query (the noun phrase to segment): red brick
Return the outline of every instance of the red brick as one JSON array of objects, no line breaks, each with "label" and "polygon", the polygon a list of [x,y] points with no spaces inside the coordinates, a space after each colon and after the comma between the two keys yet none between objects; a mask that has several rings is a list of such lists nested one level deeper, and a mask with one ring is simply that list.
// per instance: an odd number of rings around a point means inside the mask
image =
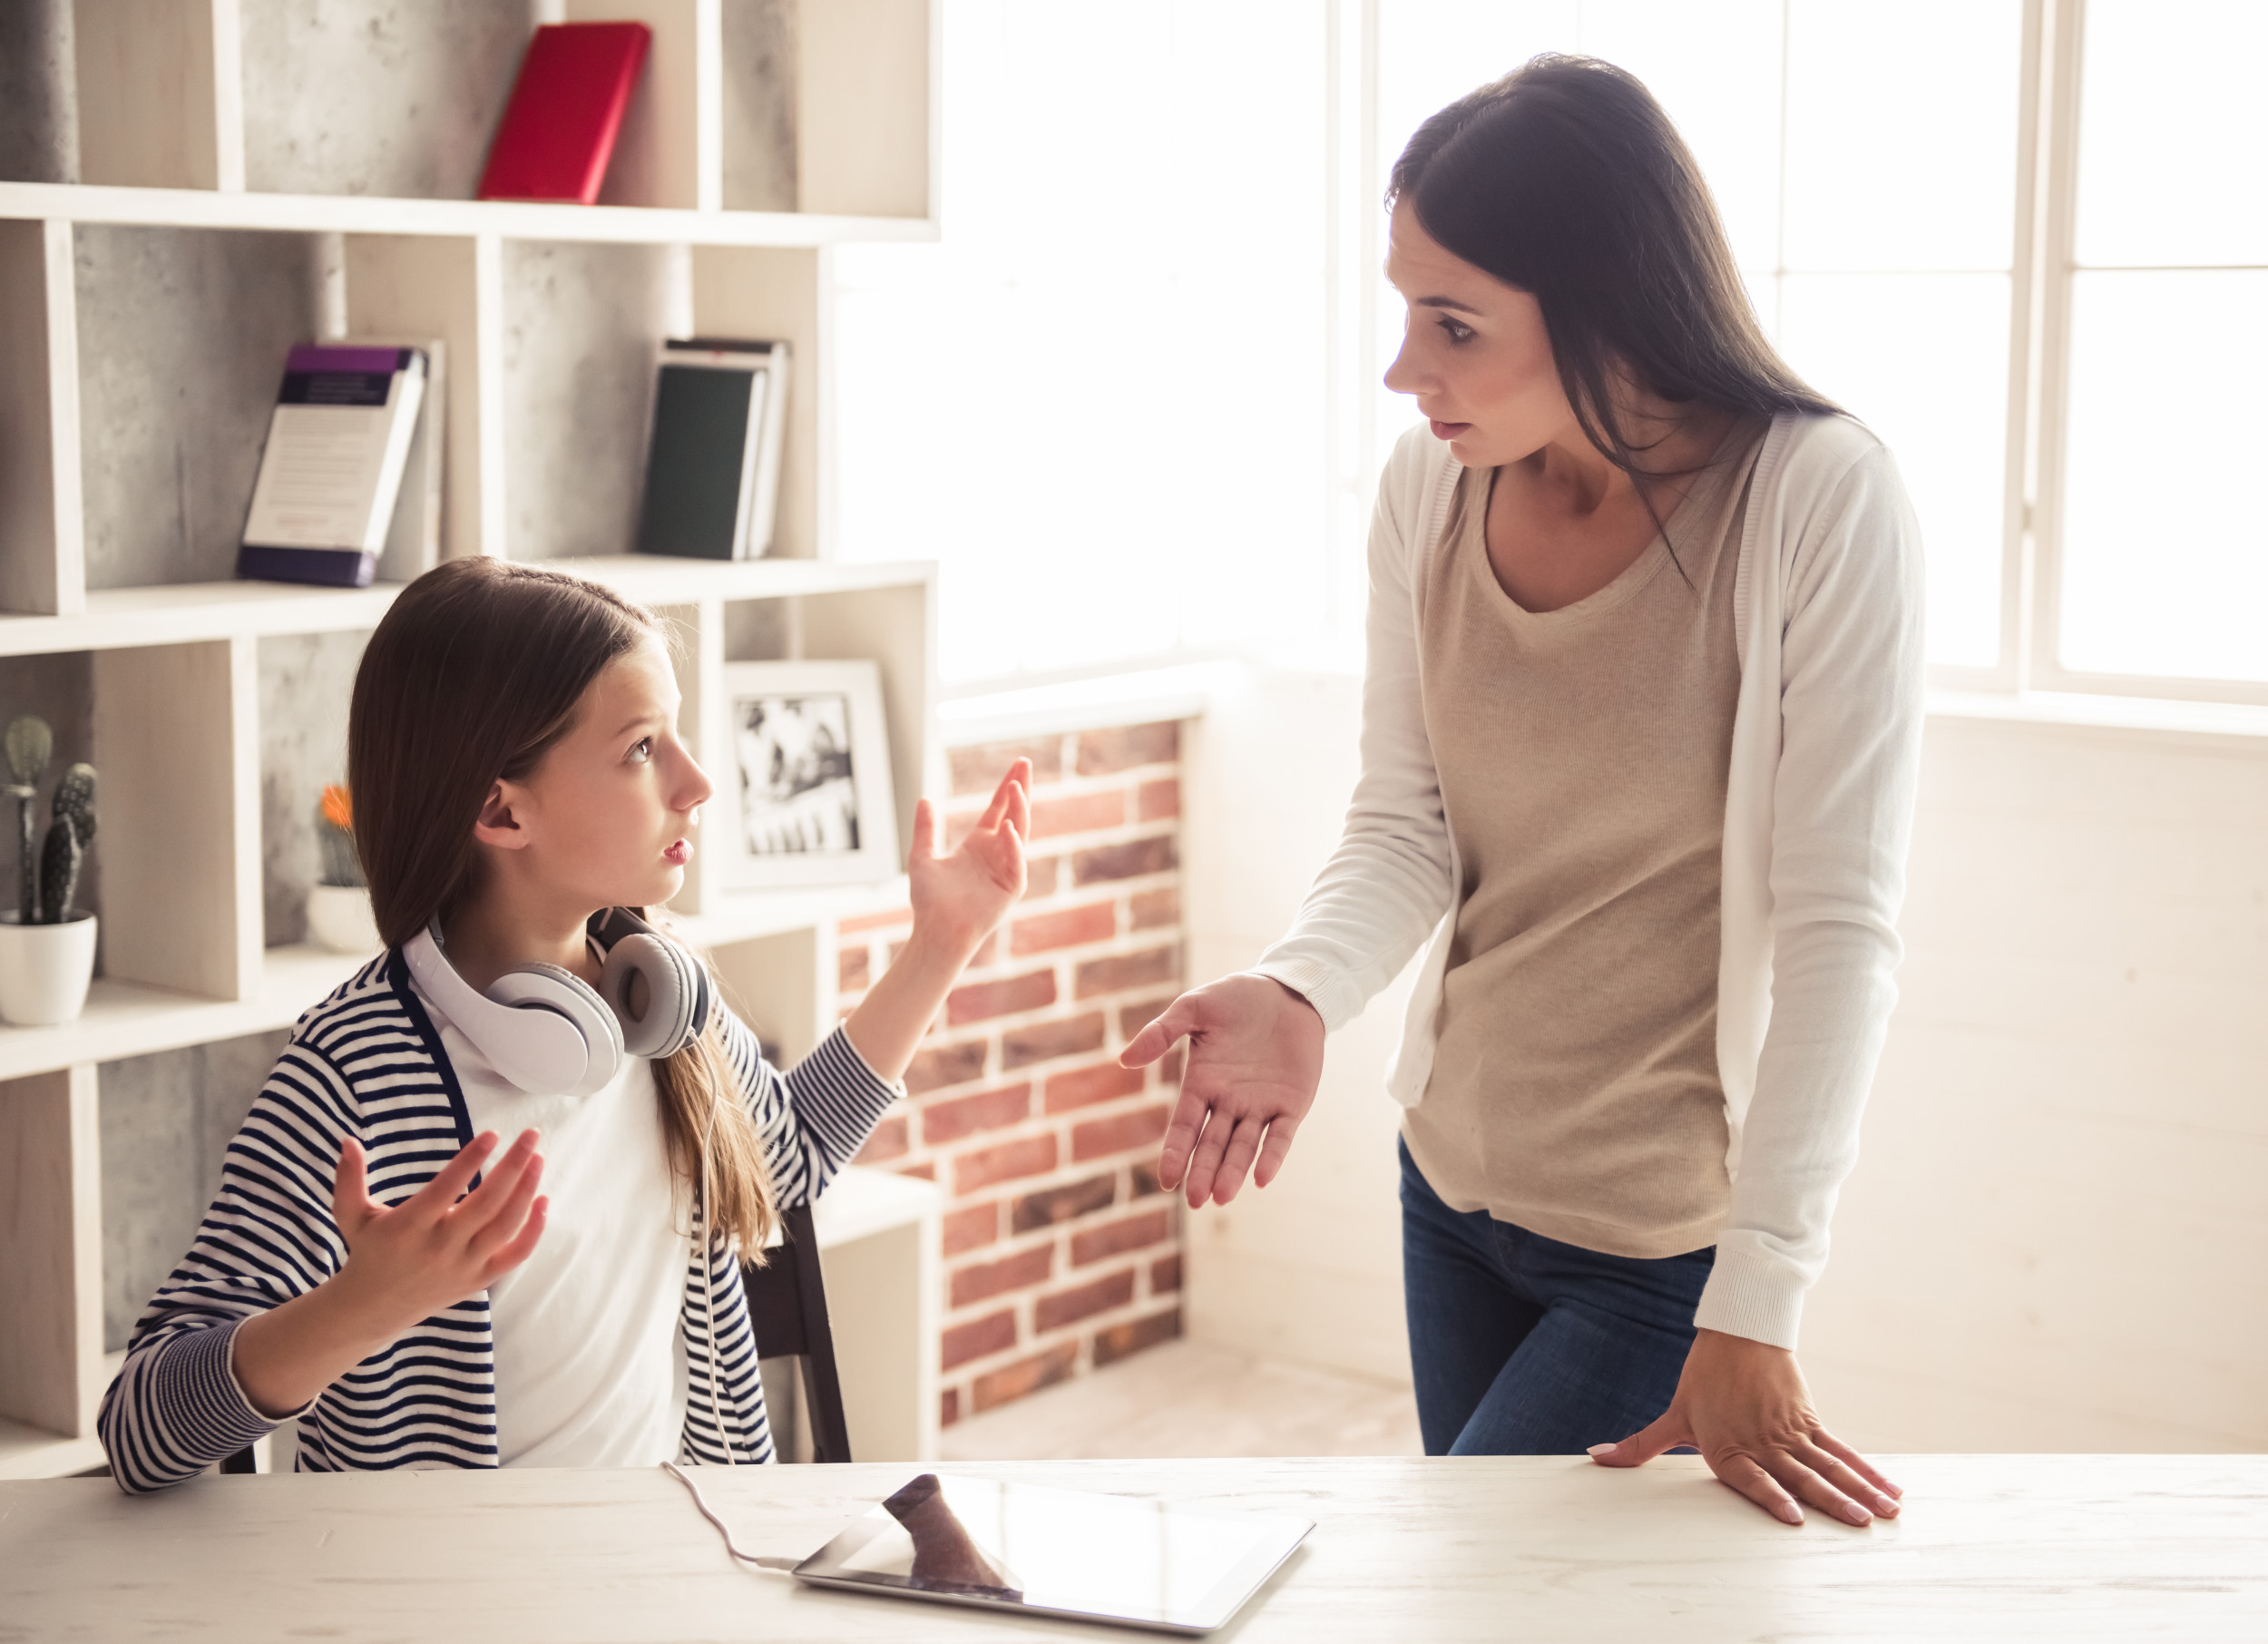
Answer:
[{"label": "red brick", "polygon": [[947,1020],[954,1025],[1044,1007],[1056,1002],[1058,987],[1052,969],[1042,969],[1014,977],[955,988],[947,997]]},{"label": "red brick", "polygon": [[924,1146],[932,1148],[982,1131],[1002,1128],[1028,1117],[1031,1106],[1031,1086],[1028,1082],[932,1102],[922,1109],[921,1136]]},{"label": "red brick", "polygon": [[1161,1208],[1078,1232],[1072,1236],[1070,1260],[1072,1267],[1083,1267],[1110,1257],[1162,1241],[1170,1234],[1170,1217],[1168,1209]]},{"label": "red brick", "polygon": [[1116,935],[1116,908],[1113,903],[1103,901],[1017,920],[1010,928],[1010,952],[1015,956],[1109,940]]},{"label": "red brick", "polygon": [[1174,835],[1162,834],[1074,852],[1071,856],[1073,883],[1081,886],[1165,872],[1178,866],[1178,844]]},{"label": "red brick", "polygon": [[936,1180],[937,1168],[934,1160],[899,1167],[896,1173],[905,1176],[933,1182]]},{"label": "red brick", "polygon": [[956,1424],[959,1418],[959,1389],[946,1389],[940,1394],[940,1428],[948,1427]]},{"label": "red brick", "polygon": [[1120,1007],[1119,1017],[1121,1038],[1129,1042],[1169,1006],[1178,994],[1167,993]]},{"label": "red brick", "polygon": [[1101,775],[1139,766],[1171,762],[1178,758],[1178,722],[1160,721],[1148,724],[1083,732],[1079,736],[1076,758],[1077,774],[1083,776]]},{"label": "red brick", "polygon": [[1052,1274],[1053,1246],[1044,1245],[994,1262],[972,1264],[955,1270],[951,1277],[950,1306],[958,1309],[1008,1292],[1026,1288],[1045,1282]]},{"label": "red brick", "polygon": [[1179,1291],[1182,1281],[1182,1258],[1179,1252],[1155,1261],[1151,1266],[1149,1275],[1150,1291],[1154,1296]]},{"label": "red brick", "polygon": [[1125,791],[1117,788],[1035,801],[1032,806],[1031,837],[1036,840],[1120,827],[1127,821]]},{"label": "red brick", "polygon": [[1081,999],[1135,987],[1178,981],[1181,958],[1178,945],[1168,945],[1079,964],[1076,969],[1075,997]]},{"label": "red brick", "polygon": [[1134,1291],[1134,1270],[1129,1268],[1078,1287],[1039,1298],[1034,1308],[1035,1330],[1043,1334],[1085,1318],[1131,1303]]},{"label": "red brick", "polygon": [[1156,1160],[1138,1161],[1129,1167],[1129,1201],[1158,1194],[1164,1191],[1158,1178]]},{"label": "red brick", "polygon": [[951,1210],[943,1217],[943,1253],[949,1257],[994,1242],[999,1235],[1000,1206],[995,1202]]},{"label": "red brick", "polygon": [[1099,1331],[1093,1340],[1094,1365],[1099,1368],[1144,1349],[1178,1337],[1182,1334],[1180,1315],[1178,1307]]},{"label": "red brick", "polygon": [[910,923],[912,917],[911,909],[901,908],[880,913],[845,918],[838,925],[838,935],[846,936]]},{"label": "red brick", "polygon": [[852,1161],[860,1164],[875,1164],[903,1156],[910,1150],[909,1127],[905,1115],[885,1117],[876,1127]]},{"label": "red brick", "polygon": [[1168,886],[1152,890],[1137,893],[1130,898],[1130,929],[1139,930],[1174,926],[1181,921],[1180,897],[1178,886]]},{"label": "red brick", "polygon": [[973,1411],[982,1413],[1069,1378],[1077,1364],[1077,1344],[1064,1342],[1043,1352],[975,1378],[971,1386]]},{"label": "red brick", "polygon": [[988,1046],[983,1041],[977,1041],[937,1047],[918,1052],[908,1066],[904,1081],[910,1094],[918,1094],[977,1080],[984,1074]]},{"label": "red brick", "polygon": [[954,1197],[964,1197],[997,1182],[1044,1173],[1056,1168],[1058,1154],[1057,1140],[1051,1133],[1009,1141],[962,1154],[953,1161]]},{"label": "red brick", "polygon": [[1140,1092],[1146,1083],[1144,1070],[1121,1068],[1114,1061],[1050,1076],[1045,1082],[1044,1111],[1052,1115]]},{"label": "red brick", "polygon": [[1144,782],[1138,789],[1138,820],[1149,821],[1179,817],[1180,811],[1180,788],[1178,778]]},{"label": "red brick", "polygon": [[941,1340],[941,1369],[949,1371],[962,1364],[1004,1350],[1016,1345],[1017,1334],[1014,1310],[1005,1309],[943,1330]]},{"label": "red brick", "polygon": [[870,981],[870,951],[864,945],[842,948],[838,954],[838,988],[844,994],[864,992]]},{"label": "red brick", "polygon": [[1030,758],[1033,764],[1033,784],[1060,780],[1063,775],[1061,736],[949,749],[948,757],[953,794],[990,794],[998,786],[1017,757]]},{"label": "red brick", "polygon": [[1057,888],[1061,858],[1058,856],[1027,860],[1027,885],[1025,895],[1027,900],[1041,898],[1053,895]]},{"label": "red brick", "polygon": [[1032,1023],[1003,1031],[1002,1040],[1003,1072],[1057,1057],[1092,1052],[1100,1048],[1105,1037],[1105,1019],[1101,1012],[1091,1012],[1076,1017]]},{"label": "red brick", "polygon": [[1074,1163],[1155,1145],[1163,1136],[1170,1109],[1168,1104],[1160,1103],[1107,1118],[1090,1120],[1074,1127],[1071,1135],[1072,1157]]},{"label": "red brick", "polygon": [[1012,1202],[1011,1219],[1013,1231],[1020,1234],[1073,1219],[1112,1204],[1116,1195],[1115,1175],[1105,1174],[1024,1196]]}]

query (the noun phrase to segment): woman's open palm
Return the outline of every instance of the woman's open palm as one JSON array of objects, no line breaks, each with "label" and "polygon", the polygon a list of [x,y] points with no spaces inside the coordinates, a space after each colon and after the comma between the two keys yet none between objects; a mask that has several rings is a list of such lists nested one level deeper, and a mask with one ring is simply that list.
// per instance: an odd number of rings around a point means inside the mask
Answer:
[{"label": "woman's open palm", "polygon": [[1163,1142],[1158,1179],[1168,1189],[1183,1184],[1192,1209],[1209,1199],[1224,1206],[1235,1197],[1248,1169],[1256,1187],[1266,1187],[1280,1169],[1299,1124],[1313,1104],[1320,1078],[1325,1032],[1320,1017],[1305,999],[1268,977],[1240,973],[1182,994],[1126,1047],[1120,1062],[1130,1068],[1156,1061],[1186,1034],[1190,1043],[1179,1096]]}]

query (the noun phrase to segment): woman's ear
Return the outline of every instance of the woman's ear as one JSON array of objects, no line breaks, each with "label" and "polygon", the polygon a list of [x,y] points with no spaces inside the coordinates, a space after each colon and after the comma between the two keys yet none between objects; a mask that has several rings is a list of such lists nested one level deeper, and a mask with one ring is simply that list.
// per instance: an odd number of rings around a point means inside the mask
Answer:
[{"label": "woman's ear", "polygon": [[501,779],[493,784],[476,818],[474,831],[476,840],[482,844],[506,849],[523,848],[532,842],[525,815],[532,798],[522,786]]}]

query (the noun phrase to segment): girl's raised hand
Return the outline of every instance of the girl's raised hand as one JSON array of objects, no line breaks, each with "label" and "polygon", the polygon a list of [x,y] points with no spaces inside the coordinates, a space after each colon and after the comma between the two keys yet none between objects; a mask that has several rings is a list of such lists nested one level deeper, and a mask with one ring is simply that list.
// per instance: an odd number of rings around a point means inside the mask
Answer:
[{"label": "girl's raised hand", "polygon": [[955,848],[943,857],[936,855],[937,824],[934,808],[925,798],[917,807],[909,865],[910,892],[916,935],[958,950],[964,962],[1024,893],[1026,879],[1024,842],[1029,834],[1031,761],[1020,758],[1011,766],[977,823]]},{"label": "girl's raised hand", "polygon": [[334,1214],[349,1255],[337,1280],[342,1297],[379,1333],[393,1336],[487,1287],[499,1276],[520,1265],[533,1252],[543,1230],[548,1201],[536,1194],[543,1169],[538,1131],[524,1130],[474,1188],[470,1186],[499,1140],[494,1132],[482,1132],[421,1189],[398,1206],[380,1205],[368,1194],[364,1150],[353,1137],[344,1140],[334,1183]]}]

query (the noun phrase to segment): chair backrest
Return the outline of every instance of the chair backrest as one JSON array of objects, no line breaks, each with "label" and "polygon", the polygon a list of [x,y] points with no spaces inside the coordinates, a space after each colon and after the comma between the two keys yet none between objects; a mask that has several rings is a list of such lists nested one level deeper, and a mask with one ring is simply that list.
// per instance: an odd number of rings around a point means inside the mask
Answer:
[{"label": "chair backrest", "polygon": [[797,1356],[802,1360],[805,1408],[812,1432],[814,1461],[846,1463],[851,1458],[842,1394],[811,1209],[807,1203],[782,1211],[783,1240],[762,1267],[744,1264],[743,1276],[758,1357]]},{"label": "chair backrest", "polygon": [[[783,1240],[762,1267],[744,1263],[742,1274],[759,1357],[796,1356],[802,1360],[806,1413],[811,1425],[815,1461],[832,1463],[851,1461],[843,1400],[812,1215],[807,1203],[782,1211]],[[219,1469],[225,1473],[256,1473],[253,1452],[248,1447],[224,1459]]]}]

